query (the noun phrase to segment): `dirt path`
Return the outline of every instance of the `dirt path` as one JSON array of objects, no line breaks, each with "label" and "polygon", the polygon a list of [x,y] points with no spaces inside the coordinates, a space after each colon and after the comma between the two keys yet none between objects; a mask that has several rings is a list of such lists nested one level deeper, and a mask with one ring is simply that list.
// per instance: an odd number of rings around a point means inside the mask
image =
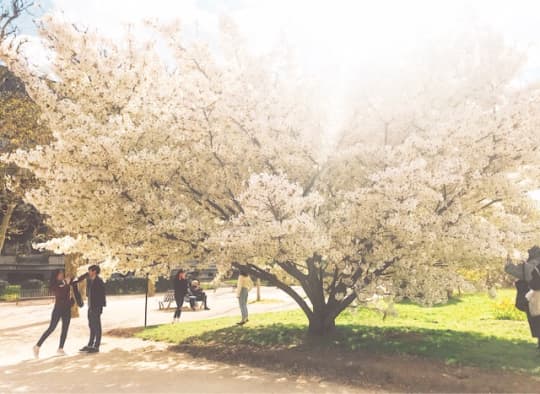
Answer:
[{"label": "dirt path", "polygon": [[232,366],[219,362],[212,362],[169,351],[159,345],[146,343],[139,340],[132,340],[107,338],[107,351],[96,355],[76,355],[65,357],[49,357],[45,359],[25,361],[0,368],[0,393],[26,392],[47,393],[173,393],[294,393],[330,393],[368,392],[333,383],[321,382],[320,379],[284,376],[278,373],[269,373],[257,368],[242,366]]},{"label": "dirt path", "polygon": [[[105,336],[102,342],[102,352],[94,355],[78,354],[77,349],[87,342],[88,330],[85,317],[73,319],[65,349],[69,356],[54,357],[60,332],[59,326],[41,348],[42,359],[33,360],[31,348],[46,327],[51,310],[49,302],[19,306],[0,304],[0,393],[130,393],[228,393],[365,393],[373,391],[325,381],[318,378],[306,378],[302,374],[290,375],[279,372],[269,372],[259,368],[200,359],[168,350],[165,345],[147,342],[137,339]],[[115,327],[141,326],[141,297],[110,297],[103,319],[105,332]],[[228,291],[211,297],[213,311],[186,313],[183,317],[186,321],[239,313]],[[163,313],[156,310],[157,298],[151,300],[150,320],[153,324],[170,321],[170,313]],[[288,302],[256,306],[271,310],[286,309],[292,307]],[[280,296],[277,292],[272,298]]]}]

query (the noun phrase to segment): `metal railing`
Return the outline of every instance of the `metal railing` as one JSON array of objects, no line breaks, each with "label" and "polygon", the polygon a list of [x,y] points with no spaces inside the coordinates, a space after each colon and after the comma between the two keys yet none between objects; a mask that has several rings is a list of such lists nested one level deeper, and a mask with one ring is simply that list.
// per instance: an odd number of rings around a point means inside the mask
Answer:
[{"label": "metal railing", "polygon": [[40,298],[52,297],[54,296],[48,287],[42,287],[44,288],[34,289],[22,289],[20,290],[19,299],[23,299]]}]

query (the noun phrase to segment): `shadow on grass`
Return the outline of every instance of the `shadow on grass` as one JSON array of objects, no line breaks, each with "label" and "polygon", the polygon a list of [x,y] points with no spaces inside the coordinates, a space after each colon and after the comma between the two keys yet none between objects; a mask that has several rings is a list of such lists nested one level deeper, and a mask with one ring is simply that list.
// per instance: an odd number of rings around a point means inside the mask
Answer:
[{"label": "shadow on grass", "polygon": [[399,301],[400,306],[401,305],[407,305],[414,306],[422,308],[441,308],[445,307],[459,304],[463,302],[462,297],[464,296],[460,296],[458,297],[454,297],[450,298],[445,302],[432,305],[422,305],[416,302],[409,300],[406,299]]},{"label": "shadow on grass", "polygon": [[306,334],[306,326],[301,324],[273,324],[261,326],[228,327],[188,338],[178,345],[199,346],[216,346],[228,348],[232,353],[236,347],[250,347],[254,349],[286,349],[295,348],[299,350],[336,350],[346,353],[365,350],[373,353],[414,355],[439,360],[448,365],[455,365],[473,366],[488,369],[500,369],[512,371],[521,371],[540,376],[540,359],[532,343],[524,340],[510,340],[488,336],[477,333],[430,329],[398,327],[375,327],[356,325],[339,325],[333,334],[327,337],[313,337]]}]

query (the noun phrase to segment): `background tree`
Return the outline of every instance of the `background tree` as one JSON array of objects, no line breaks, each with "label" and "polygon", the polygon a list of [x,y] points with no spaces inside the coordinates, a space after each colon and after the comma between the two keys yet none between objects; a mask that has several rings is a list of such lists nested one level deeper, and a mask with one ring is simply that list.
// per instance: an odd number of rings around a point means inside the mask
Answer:
[{"label": "background tree", "polygon": [[[31,149],[37,145],[47,143],[51,137],[50,133],[40,121],[39,109],[32,101],[27,94],[23,82],[14,75],[4,66],[0,65],[0,153],[12,152],[18,149]],[[36,183],[30,171],[0,161],[0,184],[1,188],[0,197],[0,254],[2,253],[6,239],[12,239],[21,242],[23,246],[21,252],[29,252],[33,237],[37,240],[46,233],[46,229],[43,225],[41,215],[32,207],[23,203],[22,198],[25,192]],[[34,3],[30,1],[20,0],[12,0],[1,4],[0,9],[0,46],[15,48],[16,36],[18,31],[16,22]],[[16,44],[17,48],[21,44],[20,40]]]}]

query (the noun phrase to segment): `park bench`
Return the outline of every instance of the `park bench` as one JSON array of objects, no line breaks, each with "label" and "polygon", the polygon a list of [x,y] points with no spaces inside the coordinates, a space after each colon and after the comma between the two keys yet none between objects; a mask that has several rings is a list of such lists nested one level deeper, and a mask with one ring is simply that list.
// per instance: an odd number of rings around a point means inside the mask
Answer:
[{"label": "park bench", "polygon": [[159,310],[168,309],[170,309],[171,305],[171,304],[175,302],[174,291],[170,290],[165,293],[165,294],[162,301],[159,301]]},{"label": "park bench", "polygon": [[[174,290],[170,290],[165,293],[165,294],[162,300],[158,302],[159,308],[159,310],[164,310],[171,309],[171,304],[175,303],[175,301]],[[187,294],[184,299],[184,302],[188,305],[190,305],[190,297],[194,297],[189,294]],[[196,300],[195,304],[197,309],[201,309],[203,305],[201,300]]]}]

